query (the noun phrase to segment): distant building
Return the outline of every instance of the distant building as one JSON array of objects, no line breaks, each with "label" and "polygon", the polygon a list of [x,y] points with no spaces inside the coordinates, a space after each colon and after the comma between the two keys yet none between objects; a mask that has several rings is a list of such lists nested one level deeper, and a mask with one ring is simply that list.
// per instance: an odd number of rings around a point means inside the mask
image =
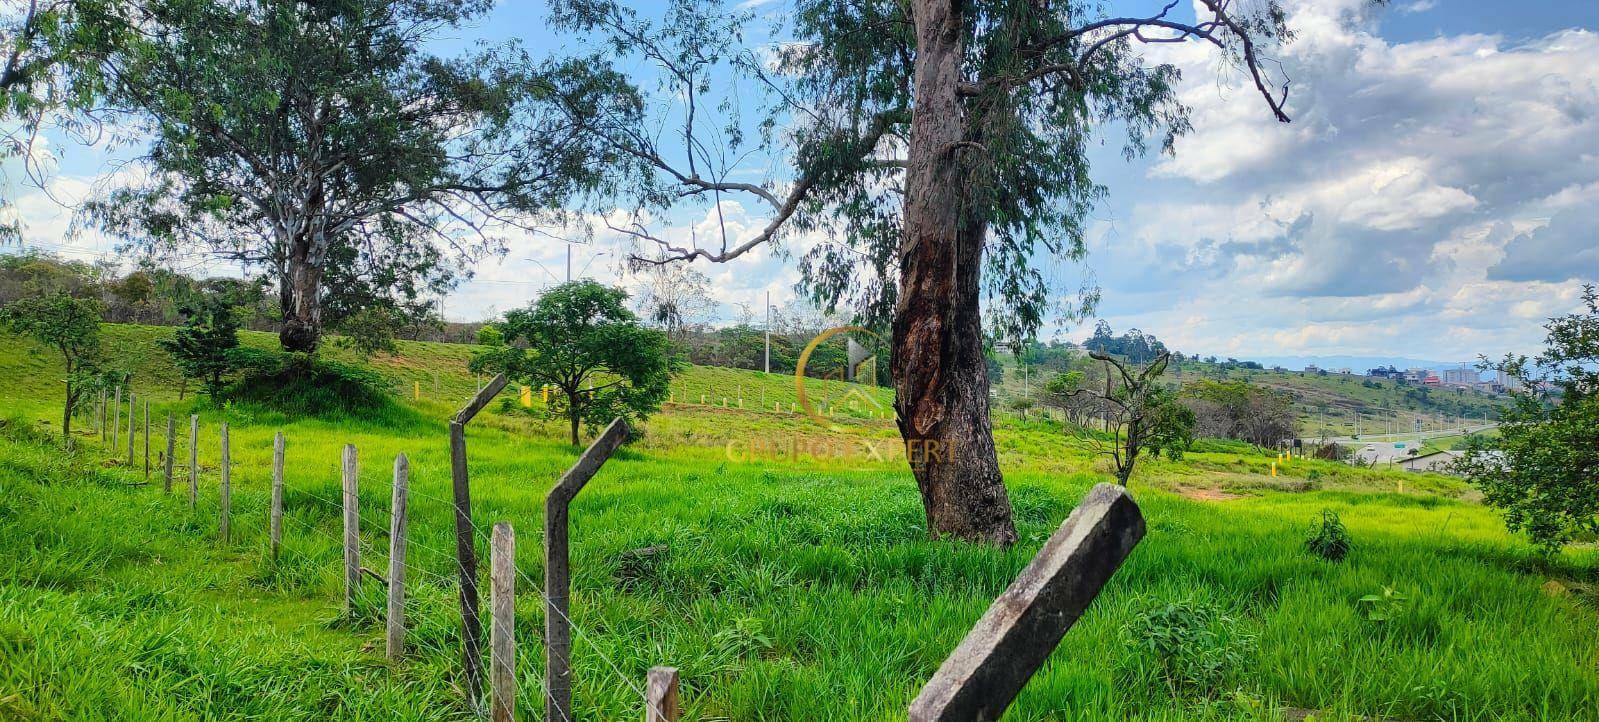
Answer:
[{"label": "distant building", "polygon": [[1430,370],[1423,368],[1409,368],[1404,373],[1404,378],[1408,381],[1420,383],[1424,381],[1427,377],[1433,375]]},{"label": "distant building", "polygon": [[1429,374],[1422,379],[1421,382],[1424,386],[1433,387],[1439,387],[1443,385],[1442,381],[1438,376]]},{"label": "distant building", "polygon": [[1459,369],[1445,369],[1442,373],[1442,380],[1444,384],[1455,386],[1473,386],[1480,382],[1480,375],[1475,369],[1467,368]]},{"label": "distant building", "polygon": [[1406,458],[1400,462],[1400,466],[1408,471],[1417,472],[1428,471],[1442,473],[1452,473],[1455,462],[1463,456],[1463,452],[1448,450],[1443,450]]},{"label": "distant building", "polygon": [[1308,364],[1304,367],[1303,371],[1308,374],[1318,374],[1322,371],[1319,367],[1313,364]]},{"label": "distant building", "polygon": [[1347,367],[1343,367],[1332,370],[1335,373],[1345,375],[1352,375],[1352,370]]}]

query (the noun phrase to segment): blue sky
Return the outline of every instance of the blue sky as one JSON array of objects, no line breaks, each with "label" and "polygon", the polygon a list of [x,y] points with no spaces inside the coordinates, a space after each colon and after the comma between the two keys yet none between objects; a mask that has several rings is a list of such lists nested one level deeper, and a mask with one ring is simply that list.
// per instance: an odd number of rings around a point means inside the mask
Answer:
[{"label": "blue sky", "polygon": [[[1536,348],[1543,318],[1575,309],[1579,283],[1599,280],[1599,162],[1599,2],[1398,0],[1374,12],[1364,0],[1284,0],[1299,38],[1278,54],[1293,82],[1288,108],[1294,123],[1278,125],[1235,76],[1218,70],[1213,53],[1198,45],[1151,47],[1151,59],[1180,65],[1196,130],[1178,143],[1176,156],[1123,161],[1114,132],[1093,155],[1096,178],[1110,189],[1090,228],[1088,258],[1081,264],[1049,264],[1063,295],[1073,294],[1087,274],[1104,289],[1100,312],[1117,330],[1139,326],[1184,351],[1244,358],[1329,355],[1396,356],[1453,360]],[[477,278],[444,301],[448,317],[472,320],[522,304],[563,272],[565,246],[547,239],[516,236],[506,257],[481,262]],[[738,303],[757,311],[768,290],[779,305],[792,298],[793,261],[763,251],[723,266],[698,266],[711,277],[726,320],[739,316]],[[536,54],[578,44],[547,32],[542,3],[507,1],[480,22],[437,44],[441,52],[473,42],[518,38]],[[34,244],[79,255],[108,252],[110,244],[92,234],[64,237],[70,213],[13,177],[10,186]],[[107,155],[52,138],[61,164],[51,183],[57,197],[69,200],[113,167]],[[618,274],[619,240],[602,234],[576,254],[574,266],[602,279],[636,283]],[[734,232],[753,232],[763,221],[758,205],[724,204]],[[710,209],[697,207],[660,220],[668,233],[705,225]],[[780,184],[786,179],[777,158],[754,158],[747,172]],[[1146,14],[1160,2],[1126,0],[1112,4],[1117,12]],[[763,19],[780,17],[786,2],[746,2]],[[1086,327],[1056,325],[1044,333],[1077,340]],[[787,247],[798,250],[816,239],[790,238]],[[751,43],[770,39],[757,28]]]}]

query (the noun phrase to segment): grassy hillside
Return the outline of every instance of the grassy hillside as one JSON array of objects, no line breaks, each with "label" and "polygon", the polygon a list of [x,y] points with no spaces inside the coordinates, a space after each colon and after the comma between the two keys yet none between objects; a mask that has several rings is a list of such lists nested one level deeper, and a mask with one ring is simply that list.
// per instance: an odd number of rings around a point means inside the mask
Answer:
[{"label": "grassy hillside", "polygon": [[[447,452],[442,419],[476,388],[461,346],[403,343],[401,356],[372,361],[424,421],[403,424],[296,419],[242,404],[220,410],[184,400],[152,340],[167,329],[107,327],[140,390],[158,401],[152,415],[201,413],[200,502],[192,511],[181,488],[170,496],[87,434],[73,456],[49,445],[59,370],[24,341],[0,337],[0,402],[20,419],[0,427],[0,719],[470,719],[459,690]],[[1106,480],[1106,462],[1046,422],[1002,420],[996,436],[1023,541],[1010,551],[927,541],[914,482],[893,453],[893,422],[848,407],[843,387],[818,384],[841,411],[821,424],[787,409],[795,389],[791,378],[696,367],[677,380],[670,405],[592,481],[573,507],[576,704],[582,719],[637,719],[642,707],[634,690],[653,663],[681,667],[688,720],[899,719],[917,689],[1093,483]],[[1455,481],[1295,460],[1270,476],[1271,458],[1239,445],[1209,442],[1183,460],[1143,463],[1133,485],[1151,532],[1012,708],[1012,720],[1274,720],[1315,709],[1319,719],[1599,720],[1599,649],[1592,586],[1599,583],[1599,552],[1585,547],[1544,562]],[[492,521],[511,520],[517,531],[520,710],[533,720],[541,703],[540,511],[543,494],[576,454],[553,425],[493,407],[469,431],[479,552]],[[360,447],[363,566],[385,569],[390,464],[403,451],[412,463],[412,653],[397,667],[383,661],[380,589],[370,584],[354,619],[339,619],[339,448],[349,442]],[[1191,660],[1161,662],[1134,630],[1173,602],[1217,612]],[[264,551],[272,433],[288,436],[286,548],[276,563]],[[1303,551],[1307,526],[1325,508],[1341,513],[1355,546],[1343,563],[1326,562]],[[217,541],[218,422],[232,428],[234,539]],[[1387,587],[1405,597],[1377,608],[1360,600]],[[636,561],[623,553],[652,545],[666,551]]]},{"label": "grassy hillside", "polygon": [[[1206,380],[1247,382],[1290,395],[1301,424],[1301,434],[1308,438],[1355,435],[1357,411],[1360,418],[1359,430],[1363,435],[1411,432],[1418,418],[1426,431],[1480,425],[1485,417],[1492,422],[1503,399],[1483,392],[1450,388],[1427,388],[1353,375],[1227,368],[1220,364],[1186,361],[1170,368],[1165,379],[1175,386]],[[1004,374],[996,394],[1003,398],[1034,395],[1055,372],[1045,368],[1032,368],[1024,375],[1011,356],[1003,358]]]}]

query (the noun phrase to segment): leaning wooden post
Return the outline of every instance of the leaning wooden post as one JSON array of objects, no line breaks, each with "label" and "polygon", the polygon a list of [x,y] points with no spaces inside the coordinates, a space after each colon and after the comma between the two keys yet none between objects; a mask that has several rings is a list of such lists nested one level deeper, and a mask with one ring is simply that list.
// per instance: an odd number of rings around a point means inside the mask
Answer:
[{"label": "leaning wooden post", "polygon": [[390,548],[388,574],[387,621],[387,656],[390,662],[398,662],[402,658],[405,636],[405,623],[404,618],[408,486],[409,465],[407,457],[402,452],[394,461],[391,509]]},{"label": "leaning wooden post", "polygon": [[220,497],[219,528],[221,540],[225,543],[230,542],[231,486],[231,458],[229,441],[228,424],[224,420],[220,427],[220,450],[221,454],[220,471]]},{"label": "leaning wooden post", "polygon": [[460,410],[450,423],[450,443],[457,560],[460,582],[460,600],[463,635],[463,665],[469,703],[474,710],[480,710],[482,691],[482,640],[474,530],[471,514],[470,490],[464,428],[509,382],[505,375],[498,374],[470,400],[467,406]]},{"label": "leaning wooden post", "polygon": [[112,406],[111,433],[110,443],[111,445],[111,453],[114,455],[119,441],[121,398],[122,396],[122,388],[120,385],[115,388],[115,393]]},{"label": "leaning wooden post", "polygon": [[496,722],[513,722],[515,717],[515,685],[514,595],[515,591],[514,534],[512,526],[505,521],[493,524],[491,542],[491,656],[492,720]]},{"label": "leaning wooden post", "polygon": [[192,510],[196,505],[198,493],[198,428],[199,424],[198,415],[191,415],[191,431],[189,447],[189,504]]},{"label": "leaning wooden post", "polygon": [[994,602],[912,702],[909,712],[910,722],[975,722],[999,719],[1021,689],[1044,662],[1144,535],[1145,525],[1140,510],[1124,488],[1110,483],[1096,485],[1007,589]]},{"label": "leaning wooden post", "polygon": [[344,572],[344,611],[347,616],[353,615],[355,608],[355,597],[360,581],[358,494],[358,453],[354,444],[346,444],[343,451],[343,518]]},{"label": "leaning wooden post", "polygon": [[562,477],[546,498],[544,526],[545,537],[546,647],[546,674],[548,689],[545,720],[572,720],[571,697],[571,626],[569,612],[570,574],[568,544],[568,511],[570,503],[603,464],[629,435],[628,424],[619,416],[591,445]]},{"label": "leaning wooden post", "polygon": [[282,431],[277,431],[274,436],[273,455],[273,463],[269,517],[269,542],[271,557],[275,562],[279,556],[282,534],[284,480],[283,475],[286,442]]},{"label": "leaning wooden post", "polygon": [[166,436],[166,451],[164,459],[164,492],[170,494],[172,489],[175,445],[175,418],[169,413],[167,417]]},{"label": "leaning wooden post", "polygon": [[678,695],[679,679],[678,670],[671,667],[657,666],[651,668],[648,673],[645,694],[646,709],[645,714],[645,722],[678,722],[680,714]]}]

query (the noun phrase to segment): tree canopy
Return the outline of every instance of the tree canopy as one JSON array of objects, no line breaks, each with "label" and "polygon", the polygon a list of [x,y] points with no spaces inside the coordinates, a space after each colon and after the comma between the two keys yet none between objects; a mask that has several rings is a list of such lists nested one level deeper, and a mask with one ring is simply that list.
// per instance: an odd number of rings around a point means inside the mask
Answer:
[{"label": "tree canopy", "polygon": [[597,428],[619,416],[635,420],[652,414],[668,396],[670,379],[676,368],[669,341],[663,332],[643,326],[625,304],[627,293],[587,279],[555,286],[528,307],[509,311],[497,325],[503,344],[482,351],[471,361],[472,370],[504,373],[509,378],[532,387],[553,386],[559,390],[551,409],[568,417],[571,443],[579,443],[579,425]]},{"label": "tree canopy", "polygon": [[27,335],[59,354],[63,359],[65,395],[62,417],[62,443],[70,442],[72,414],[81,401],[85,389],[93,384],[101,354],[101,343],[99,334],[100,306],[96,300],[77,298],[60,291],[16,300],[0,309],[0,326],[16,333]]},{"label": "tree canopy", "polygon": [[118,189],[86,207],[93,220],[156,253],[196,247],[263,272],[279,284],[285,349],[314,351],[324,328],[373,305],[404,310],[449,288],[458,273],[454,262],[501,250],[502,233],[532,229],[555,220],[567,198],[595,187],[611,154],[579,132],[583,113],[599,112],[619,96],[598,93],[575,114],[553,104],[556,92],[582,92],[582,86],[554,80],[578,72],[574,66],[536,63],[514,43],[441,58],[425,50],[427,43],[482,15],[492,1],[356,0],[338,2],[142,0],[144,16],[137,39],[106,62],[107,98],[133,132],[151,139],[142,160],[143,180]]},{"label": "tree canopy", "polygon": [[1553,553],[1580,534],[1599,532],[1599,289],[1591,285],[1584,287],[1582,311],[1549,320],[1544,351],[1533,358],[1510,355],[1493,366],[1519,382],[1510,393],[1511,405],[1502,411],[1498,439],[1475,438],[1455,467],[1483,491],[1486,502],[1503,510],[1508,529],[1523,532],[1546,553]]}]

